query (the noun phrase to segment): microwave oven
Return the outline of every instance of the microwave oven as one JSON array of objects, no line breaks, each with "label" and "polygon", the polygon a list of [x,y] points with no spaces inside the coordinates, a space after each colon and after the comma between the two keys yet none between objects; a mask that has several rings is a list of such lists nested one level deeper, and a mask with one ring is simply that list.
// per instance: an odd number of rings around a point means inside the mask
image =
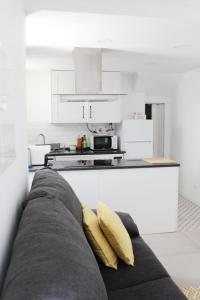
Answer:
[{"label": "microwave oven", "polygon": [[95,135],[90,137],[90,149],[93,150],[117,150],[118,148],[118,136],[114,135],[115,136],[101,135]]}]

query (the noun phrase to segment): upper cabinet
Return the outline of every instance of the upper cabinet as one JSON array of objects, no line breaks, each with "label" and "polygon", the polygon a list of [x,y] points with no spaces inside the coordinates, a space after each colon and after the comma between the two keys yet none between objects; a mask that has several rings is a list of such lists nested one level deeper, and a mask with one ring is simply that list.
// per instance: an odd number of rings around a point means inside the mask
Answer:
[{"label": "upper cabinet", "polygon": [[120,109],[120,101],[118,100],[114,100],[112,101],[100,101],[88,102],[88,115],[87,122],[90,123],[119,123],[121,122]]},{"label": "upper cabinet", "polygon": [[97,94],[80,94],[76,93],[75,74],[74,70],[66,71],[54,70],[51,75],[52,111],[52,123],[121,123],[120,101],[121,87],[121,79],[120,72],[110,71],[102,72],[102,90]]},{"label": "upper cabinet", "polygon": [[[65,95],[76,94],[75,73],[73,70],[62,70],[64,71],[57,70],[53,70],[51,76],[51,80],[52,94],[57,95]],[[97,94],[121,94],[121,81],[120,72],[114,71],[103,71],[102,74],[102,90]]]},{"label": "upper cabinet", "polygon": [[66,100],[60,99],[60,95],[54,95],[52,98],[52,123],[121,123],[120,106],[120,100],[96,101],[80,101]]}]

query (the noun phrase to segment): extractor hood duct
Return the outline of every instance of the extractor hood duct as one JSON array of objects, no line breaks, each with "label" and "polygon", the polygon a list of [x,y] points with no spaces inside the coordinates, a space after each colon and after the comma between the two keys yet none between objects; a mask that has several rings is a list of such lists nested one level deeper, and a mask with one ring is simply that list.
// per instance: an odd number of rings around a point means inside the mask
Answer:
[{"label": "extractor hood duct", "polygon": [[101,92],[102,88],[102,54],[101,49],[93,48],[80,48],[78,47],[73,50],[73,55],[75,67],[75,81],[76,93],[79,94],[97,94]]}]

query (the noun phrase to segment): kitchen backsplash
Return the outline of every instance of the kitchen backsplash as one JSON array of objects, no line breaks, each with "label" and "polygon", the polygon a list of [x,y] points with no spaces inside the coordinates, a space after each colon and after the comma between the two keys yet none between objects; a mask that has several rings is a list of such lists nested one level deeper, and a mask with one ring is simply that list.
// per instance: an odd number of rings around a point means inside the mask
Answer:
[{"label": "kitchen backsplash", "polygon": [[[78,135],[84,135],[84,133],[87,137],[93,134],[87,129],[87,128],[86,124],[68,124],[58,125],[46,123],[30,123],[29,121],[28,126],[28,144],[31,145],[29,144],[43,143],[42,137],[38,137],[40,133],[44,134],[46,139],[46,143],[61,143],[63,145],[72,145],[76,144],[77,139]],[[109,129],[109,124],[89,124],[89,128],[92,130],[98,129],[100,128],[104,129],[105,127]],[[114,134],[114,131],[110,132],[106,133],[108,134]],[[102,133],[104,133],[103,130]],[[113,127],[114,129],[114,124]]]}]

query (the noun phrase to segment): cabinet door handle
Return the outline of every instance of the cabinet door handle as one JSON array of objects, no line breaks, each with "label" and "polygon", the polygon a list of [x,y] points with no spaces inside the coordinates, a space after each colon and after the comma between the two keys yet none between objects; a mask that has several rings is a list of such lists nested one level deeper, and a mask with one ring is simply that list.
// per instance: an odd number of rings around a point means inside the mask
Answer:
[{"label": "cabinet door handle", "polygon": [[90,119],[92,119],[92,108],[90,104]]},{"label": "cabinet door handle", "polygon": [[85,119],[85,108],[83,104],[82,109],[82,118]]}]

